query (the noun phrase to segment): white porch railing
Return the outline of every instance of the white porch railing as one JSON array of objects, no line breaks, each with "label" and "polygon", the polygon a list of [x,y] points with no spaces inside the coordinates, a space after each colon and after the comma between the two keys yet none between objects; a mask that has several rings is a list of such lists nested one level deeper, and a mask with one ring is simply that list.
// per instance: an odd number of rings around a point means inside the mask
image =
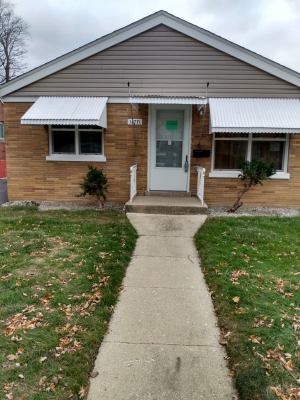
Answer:
[{"label": "white porch railing", "polygon": [[130,201],[132,201],[136,195],[137,193],[137,164],[136,164],[130,167]]},{"label": "white porch railing", "polygon": [[196,167],[197,173],[197,197],[198,197],[200,201],[202,206],[204,205],[204,192],[205,174],[205,168],[203,167],[198,166]]}]

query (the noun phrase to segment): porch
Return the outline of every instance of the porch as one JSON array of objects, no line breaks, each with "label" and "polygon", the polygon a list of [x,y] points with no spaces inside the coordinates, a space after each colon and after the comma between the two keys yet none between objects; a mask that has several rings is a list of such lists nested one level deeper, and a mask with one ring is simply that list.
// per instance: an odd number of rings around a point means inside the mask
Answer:
[{"label": "porch", "polygon": [[167,192],[159,195],[136,196],[133,200],[126,203],[126,211],[129,212],[151,214],[183,215],[196,214],[207,214],[208,206],[204,203],[202,204],[198,198],[194,196],[184,195],[174,193],[169,195]]},{"label": "porch", "polygon": [[175,192],[169,191],[154,191],[146,192],[144,196],[138,195],[137,186],[138,165],[136,164],[130,167],[130,200],[124,205],[127,212],[155,214],[183,215],[194,214],[207,214],[208,207],[204,201],[205,172],[205,168],[199,166],[196,167],[197,177],[197,196],[191,196],[190,192],[176,191]]}]

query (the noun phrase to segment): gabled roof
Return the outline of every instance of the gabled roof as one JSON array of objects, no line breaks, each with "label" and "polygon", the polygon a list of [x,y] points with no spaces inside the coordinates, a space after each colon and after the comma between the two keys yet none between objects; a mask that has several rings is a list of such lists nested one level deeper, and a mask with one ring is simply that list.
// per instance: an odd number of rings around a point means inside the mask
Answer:
[{"label": "gabled roof", "polygon": [[74,50],[66,54],[36,68],[4,84],[0,88],[0,96],[4,96],[69,66],[119,43],[129,39],[161,24],[165,25],[184,34],[230,55],[286,81],[300,87],[300,73],[299,73],[249,50],[208,31],[164,11],[159,11],[113,32]]}]

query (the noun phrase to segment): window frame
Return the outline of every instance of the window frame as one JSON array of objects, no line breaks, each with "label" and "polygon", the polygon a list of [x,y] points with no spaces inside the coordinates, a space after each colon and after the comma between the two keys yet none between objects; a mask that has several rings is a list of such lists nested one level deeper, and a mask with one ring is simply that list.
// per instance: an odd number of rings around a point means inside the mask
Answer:
[{"label": "window frame", "polygon": [[0,142],[4,142],[5,138],[5,133],[4,128],[5,130],[4,126],[4,122],[0,122],[0,126],[2,127],[2,137],[0,133]]},{"label": "window frame", "polygon": [[241,171],[232,169],[215,169],[215,145],[216,141],[232,140],[243,141],[247,141],[247,147],[246,160],[251,162],[252,156],[252,145],[254,141],[277,141],[284,142],[283,157],[283,170],[276,170],[276,173],[269,178],[274,179],[290,179],[290,175],[288,172],[288,160],[290,134],[285,134],[285,137],[268,137],[268,135],[261,134],[261,137],[253,137],[253,133],[249,133],[247,137],[243,136],[239,136],[238,134],[228,137],[216,137],[215,133],[213,133],[212,147],[211,168],[211,172],[209,173],[209,177],[224,178],[238,178]]},{"label": "window frame", "polygon": [[[85,130],[82,125],[74,125],[74,128],[67,125],[63,127],[59,128],[53,128],[53,125],[48,125],[49,139],[49,154],[46,158],[47,161],[76,161],[99,162],[105,162],[106,158],[104,154],[104,128],[100,127],[92,128],[88,125],[87,126],[91,132],[101,132],[101,146],[102,150],[101,154],[99,153],[84,154],[80,153],[80,132]],[[75,140],[75,153],[55,153],[53,150],[53,130],[58,131],[66,131],[74,132]]]}]

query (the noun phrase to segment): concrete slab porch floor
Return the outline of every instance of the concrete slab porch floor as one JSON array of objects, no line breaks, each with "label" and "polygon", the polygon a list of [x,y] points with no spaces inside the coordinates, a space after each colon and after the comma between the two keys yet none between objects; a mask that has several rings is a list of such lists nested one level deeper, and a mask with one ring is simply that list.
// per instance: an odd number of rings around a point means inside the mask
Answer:
[{"label": "concrete slab porch floor", "polygon": [[88,400],[232,400],[235,394],[224,357],[225,353],[219,343],[219,333],[211,299],[202,275],[193,237],[198,228],[204,223],[206,216],[200,215],[152,215],[131,213],[128,217],[139,233],[136,248],[123,283],[124,287],[110,324],[108,332],[102,344],[93,369],[99,373],[95,378],[91,378]]},{"label": "concrete slab porch floor", "polygon": [[152,195],[150,196],[136,196],[133,200],[126,203],[126,212],[138,213],[161,214],[179,215],[200,214],[206,214],[208,209],[207,205],[205,204],[202,206],[198,198],[190,196],[162,195]]}]

